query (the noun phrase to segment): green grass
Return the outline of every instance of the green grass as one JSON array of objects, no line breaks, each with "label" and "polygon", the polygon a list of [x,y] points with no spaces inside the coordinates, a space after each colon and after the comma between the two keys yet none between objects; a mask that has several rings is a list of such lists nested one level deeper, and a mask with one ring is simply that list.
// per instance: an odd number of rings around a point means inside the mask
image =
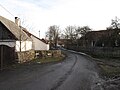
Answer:
[{"label": "green grass", "polygon": [[99,65],[102,71],[101,70],[101,75],[111,78],[112,77],[120,74],[120,67],[114,67],[107,65]]},{"label": "green grass", "polygon": [[59,57],[50,57],[42,58],[34,59],[30,61],[22,63],[17,63],[6,67],[5,69],[16,69],[20,68],[31,65],[32,64],[39,63],[37,64],[42,64],[54,62],[59,62],[65,59],[66,55],[63,55]]},{"label": "green grass", "polygon": [[95,58],[94,59],[97,63],[100,68],[100,73],[103,77],[108,78],[112,78],[112,77],[120,75],[120,58],[112,58],[108,57],[110,58],[106,57],[94,56],[91,56]]},{"label": "green grass", "polygon": [[40,58],[37,59],[34,59],[33,62],[40,63],[44,63],[57,62],[61,61],[66,57],[62,56],[60,57],[50,57],[38,59]]}]

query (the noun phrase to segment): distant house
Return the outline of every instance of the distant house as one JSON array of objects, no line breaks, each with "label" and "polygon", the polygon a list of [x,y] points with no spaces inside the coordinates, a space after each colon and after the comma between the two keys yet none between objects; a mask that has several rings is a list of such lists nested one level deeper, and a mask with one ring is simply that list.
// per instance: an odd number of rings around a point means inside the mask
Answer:
[{"label": "distant house", "polygon": [[40,50],[49,50],[49,46],[48,41],[47,41],[43,39],[41,39],[37,37],[29,32],[24,28],[23,30],[31,39],[32,37],[33,42],[32,40],[33,44],[33,48],[35,51]]},{"label": "distant house", "polygon": [[66,46],[71,45],[71,40],[69,39],[58,39],[58,45],[59,45],[63,47],[68,47]]},{"label": "distant house", "polygon": [[120,46],[120,29],[112,29],[110,30],[106,30],[92,31],[89,32],[84,36],[80,38],[80,46],[87,47],[114,47],[118,46],[116,47]]}]

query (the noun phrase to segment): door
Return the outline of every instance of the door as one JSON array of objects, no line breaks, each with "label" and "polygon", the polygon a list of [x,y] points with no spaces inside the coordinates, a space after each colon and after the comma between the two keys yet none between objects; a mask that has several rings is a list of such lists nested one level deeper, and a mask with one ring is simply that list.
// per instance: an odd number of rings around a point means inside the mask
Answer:
[{"label": "door", "polygon": [[14,47],[10,47],[5,45],[0,45],[0,67],[3,68],[14,63],[15,61],[15,48]]}]

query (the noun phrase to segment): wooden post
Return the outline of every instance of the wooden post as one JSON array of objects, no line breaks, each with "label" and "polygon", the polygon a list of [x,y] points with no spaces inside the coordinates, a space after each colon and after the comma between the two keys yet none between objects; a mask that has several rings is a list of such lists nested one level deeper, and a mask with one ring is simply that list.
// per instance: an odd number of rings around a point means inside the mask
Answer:
[{"label": "wooden post", "polygon": [[[21,47],[22,41],[22,30],[21,21],[21,19],[19,23],[20,27],[19,25],[20,29],[20,52],[19,63],[23,62],[22,61],[21,56],[22,49]],[[19,17],[19,19],[20,19],[20,18]]]},{"label": "wooden post", "polygon": [[39,31],[39,39],[40,37],[40,29]]},{"label": "wooden post", "polygon": [[21,25],[20,28],[20,52],[19,63],[21,63],[21,50],[22,52],[21,47],[21,42],[22,44],[21,40],[22,42],[21,37]]},{"label": "wooden post", "polygon": [[1,65],[0,69],[2,72],[3,68],[3,46],[1,44]]}]

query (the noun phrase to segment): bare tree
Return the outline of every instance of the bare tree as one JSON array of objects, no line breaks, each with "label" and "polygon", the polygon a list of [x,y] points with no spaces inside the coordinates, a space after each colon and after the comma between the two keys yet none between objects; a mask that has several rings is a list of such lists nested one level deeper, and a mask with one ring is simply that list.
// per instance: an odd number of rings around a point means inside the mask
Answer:
[{"label": "bare tree", "polygon": [[65,37],[67,39],[71,39],[71,40],[75,39],[76,29],[76,27],[74,26],[67,26],[64,31]]},{"label": "bare tree", "polygon": [[77,45],[78,47],[80,37],[83,36],[85,36],[86,33],[92,30],[87,26],[79,27],[81,26],[75,27],[77,26],[67,26],[64,31],[65,36],[67,41],[66,42],[67,47],[69,44],[72,45]]},{"label": "bare tree", "polygon": [[64,31],[64,34],[66,42],[65,45],[66,43],[66,47],[68,47],[70,45],[75,45],[76,43],[78,33],[76,32],[77,30],[76,26],[67,26]]},{"label": "bare tree", "polygon": [[80,28],[78,28],[78,32],[80,32],[81,36],[85,36],[86,33],[92,30],[90,28],[89,26],[84,26]]},{"label": "bare tree", "polygon": [[113,29],[120,29],[120,19],[118,17],[114,17],[116,18],[111,20],[111,25],[108,27],[107,28],[108,30]]},{"label": "bare tree", "polygon": [[52,43],[54,47],[57,47],[57,44],[60,33],[60,29],[59,26],[55,25],[51,26],[50,26],[48,31],[46,32],[46,36],[47,36],[50,42],[50,45],[52,45]]}]

